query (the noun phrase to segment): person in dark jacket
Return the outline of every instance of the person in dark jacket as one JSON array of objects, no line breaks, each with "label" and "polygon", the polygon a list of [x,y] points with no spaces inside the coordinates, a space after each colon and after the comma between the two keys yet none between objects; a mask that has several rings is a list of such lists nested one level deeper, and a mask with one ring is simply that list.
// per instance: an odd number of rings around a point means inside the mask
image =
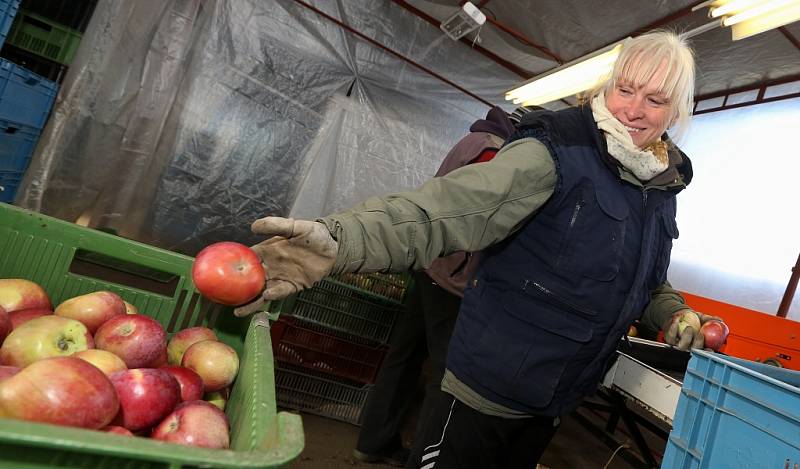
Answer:
[{"label": "person in dark jacket", "polygon": [[[437,258],[458,251],[483,251],[479,268],[467,284],[447,354],[446,368],[431,416],[415,439],[407,468],[534,468],[558,427],[559,420],[594,391],[619,342],[634,319],[664,330],[667,342],[684,349],[703,346],[702,332],[692,327],[678,328],[677,317],[694,313],[701,324],[710,317],[692,310],[666,280],[672,245],[678,234],[676,219],[677,196],[692,180],[691,160],[665,134],[669,127],[679,134],[686,129],[693,110],[694,58],[685,38],[669,32],[653,32],[625,41],[611,73],[591,92],[585,105],[553,112],[542,112],[523,124],[491,161],[459,168],[412,191],[369,199],[355,208],[314,221],[269,217],[254,221],[252,231],[269,239],[253,247],[271,273],[261,299],[278,299],[312,285],[330,273],[422,270]],[[244,314],[254,311],[251,305],[234,312]]]},{"label": "person in dark jacket", "polygon": [[[409,452],[403,445],[400,433],[401,426],[411,406],[424,361],[429,356],[431,376],[427,384],[417,427],[421,428],[424,416],[432,414],[432,396],[436,395],[444,374],[446,353],[466,283],[476,269],[478,253],[459,252],[435,260],[425,272],[417,272],[407,296],[405,311],[396,320],[389,343],[390,347],[361,414],[362,421],[354,456],[357,460],[370,463],[385,463],[401,466],[405,465]],[[469,133],[450,150],[434,176],[440,177],[464,165],[491,160],[504,142],[514,131],[513,123],[502,109],[495,106],[488,111],[485,119],[479,119],[470,126]]]}]

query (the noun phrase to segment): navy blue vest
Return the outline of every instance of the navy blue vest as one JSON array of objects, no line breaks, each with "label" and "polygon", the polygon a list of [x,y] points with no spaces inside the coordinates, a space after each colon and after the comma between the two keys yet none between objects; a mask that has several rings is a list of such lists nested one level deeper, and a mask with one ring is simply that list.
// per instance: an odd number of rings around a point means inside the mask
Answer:
[{"label": "navy blue vest", "polygon": [[447,367],[463,382],[488,400],[535,415],[560,416],[572,410],[585,395],[593,393],[618,343],[632,321],[640,317],[650,299],[650,291],[665,282],[672,242],[678,235],[675,219],[675,190],[647,190],[621,180],[617,171],[606,163],[606,145],[593,120],[589,107],[544,113],[509,140],[533,136],[547,146],[555,162],[558,176],[554,193],[537,214],[529,219],[513,236],[486,250],[486,255],[473,283],[467,288],[448,353]]}]

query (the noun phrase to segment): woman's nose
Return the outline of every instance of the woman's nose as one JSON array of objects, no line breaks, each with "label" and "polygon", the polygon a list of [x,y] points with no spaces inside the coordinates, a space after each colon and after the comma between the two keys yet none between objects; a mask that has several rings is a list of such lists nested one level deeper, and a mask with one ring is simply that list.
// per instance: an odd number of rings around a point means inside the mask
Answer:
[{"label": "woman's nose", "polygon": [[626,109],[627,118],[633,120],[631,119],[636,119],[644,117],[644,108],[642,100],[634,99],[629,105]]}]

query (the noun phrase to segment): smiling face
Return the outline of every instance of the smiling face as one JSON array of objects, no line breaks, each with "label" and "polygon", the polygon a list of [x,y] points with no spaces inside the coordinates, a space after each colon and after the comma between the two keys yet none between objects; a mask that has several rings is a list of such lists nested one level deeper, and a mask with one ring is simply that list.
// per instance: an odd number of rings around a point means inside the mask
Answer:
[{"label": "smiling face", "polygon": [[625,126],[632,138],[635,145],[640,149],[658,140],[669,126],[674,117],[673,107],[668,96],[660,89],[664,81],[665,67],[660,67],[650,80],[642,85],[635,84],[621,78],[605,93],[606,105],[611,114]]}]

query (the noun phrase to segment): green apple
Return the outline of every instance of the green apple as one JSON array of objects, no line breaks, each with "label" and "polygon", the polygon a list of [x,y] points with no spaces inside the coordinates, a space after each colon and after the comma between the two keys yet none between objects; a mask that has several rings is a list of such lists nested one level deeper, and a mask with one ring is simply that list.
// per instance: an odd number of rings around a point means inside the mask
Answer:
[{"label": "green apple", "polygon": [[68,356],[76,352],[94,347],[94,342],[86,327],[80,322],[76,320],[54,315],[47,315],[29,321],[19,326],[10,333],[0,348],[0,364],[22,368],[38,360],[49,357]]}]

